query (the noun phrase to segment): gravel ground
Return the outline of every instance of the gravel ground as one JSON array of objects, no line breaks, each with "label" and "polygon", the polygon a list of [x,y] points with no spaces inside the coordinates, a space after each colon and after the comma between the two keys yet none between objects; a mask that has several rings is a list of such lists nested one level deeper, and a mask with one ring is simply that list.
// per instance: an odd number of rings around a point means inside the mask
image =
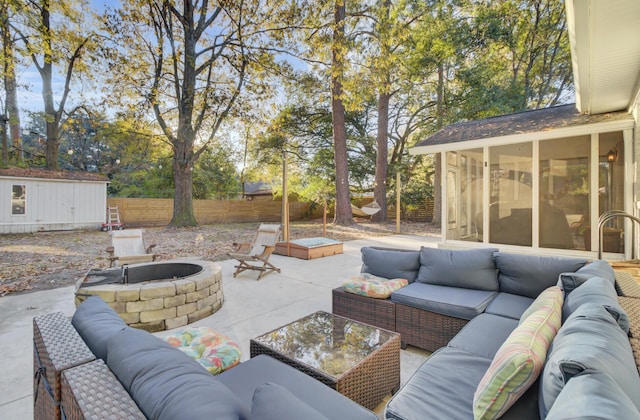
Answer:
[{"label": "gravel ground", "polygon": [[[30,234],[20,234],[0,235],[0,297],[10,293],[20,293],[55,288],[73,284],[91,268],[105,268],[109,265],[105,249],[109,244],[109,233],[98,231],[64,231],[62,232],[42,232]],[[242,223],[240,224],[220,224],[178,229],[156,228],[145,228],[145,240],[147,244],[158,244],[154,249],[160,260],[193,256],[212,261],[228,259],[226,254],[231,251],[233,242],[247,242],[251,240],[259,223]],[[338,240],[345,241],[370,237],[392,235],[395,231],[395,223],[382,224],[359,220],[356,224],[348,227],[328,224],[326,236]],[[321,221],[291,223],[290,234],[291,239],[323,236],[323,229]],[[439,235],[441,230],[427,223],[403,222],[401,228],[402,234],[429,235]]]}]

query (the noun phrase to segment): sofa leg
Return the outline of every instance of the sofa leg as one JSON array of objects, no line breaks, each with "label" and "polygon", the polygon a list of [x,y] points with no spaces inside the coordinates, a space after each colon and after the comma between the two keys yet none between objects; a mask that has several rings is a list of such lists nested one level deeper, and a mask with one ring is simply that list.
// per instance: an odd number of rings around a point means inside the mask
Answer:
[{"label": "sofa leg", "polygon": [[406,350],[408,346],[408,344],[406,342],[402,341],[401,342],[401,349]]}]

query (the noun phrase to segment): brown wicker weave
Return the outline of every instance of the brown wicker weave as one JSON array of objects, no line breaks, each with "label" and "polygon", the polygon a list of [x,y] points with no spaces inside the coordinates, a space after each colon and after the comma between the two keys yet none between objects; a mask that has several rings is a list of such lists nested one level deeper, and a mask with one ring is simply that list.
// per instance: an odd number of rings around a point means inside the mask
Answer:
[{"label": "brown wicker weave", "polygon": [[615,270],[616,282],[616,288],[619,295],[629,297],[640,298],[640,284],[630,273],[619,270]]},{"label": "brown wicker weave", "polygon": [[60,405],[61,397],[61,373],[66,369],[95,360],[95,357],[66,317],[60,312],[34,317],[33,322],[34,352],[34,419],[61,419]]},{"label": "brown wicker weave", "polygon": [[67,420],[84,419],[146,419],[143,414],[118,380],[100,358],[98,360],[66,370],[62,374],[62,402]]},{"label": "brown wicker weave", "polygon": [[396,303],[396,332],[401,334],[403,348],[410,345],[431,351],[434,351],[449,344],[447,343],[470,321],[463,319],[444,315]]},{"label": "brown wicker weave", "polygon": [[[387,395],[395,393],[399,389],[400,383],[400,335],[391,332],[391,338],[349,370],[337,377],[333,376],[290,357],[254,339],[250,340],[250,353],[252,357],[262,354],[266,354],[279,360],[322,382],[361,405],[373,410]],[[355,322],[335,315],[335,325],[339,325],[341,321],[348,322]]]},{"label": "brown wicker weave", "polygon": [[632,349],[637,369],[639,369],[638,370],[640,374],[640,339],[634,338],[630,338],[630,342]]},{"label": "brown wicker weave", "polygon": [[630,336],[637,339],[640,339],[640,299],[620,296],[618,299],[620,304],[629,317],[630,325],[629,329],[630,331]]},{"label": "brown wicker weave", "polygon": [[388,299],[378,299],[345,292],[341,286],[332,290],[332,313],[341,316],[375,326],[381,328],[393,331],[395,330],[395,303]]}]

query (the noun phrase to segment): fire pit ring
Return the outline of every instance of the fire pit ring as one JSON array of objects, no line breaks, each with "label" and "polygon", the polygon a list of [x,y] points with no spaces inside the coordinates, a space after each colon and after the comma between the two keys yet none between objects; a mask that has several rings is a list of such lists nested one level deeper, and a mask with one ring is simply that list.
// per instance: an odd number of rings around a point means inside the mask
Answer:
[{"label": "fire pit ring", "polygon": [[181,327],[211,315],[221,308],[224,300],[223,296],[221,266],[212,262],[194,259],[182,259],[130,265],[113,269],[99,270],[92,270],[76,284],[76,296],[75,301],[76,307],[90,295],[98,295],[110,305],[123,319],[130,326],[153,332]]}]

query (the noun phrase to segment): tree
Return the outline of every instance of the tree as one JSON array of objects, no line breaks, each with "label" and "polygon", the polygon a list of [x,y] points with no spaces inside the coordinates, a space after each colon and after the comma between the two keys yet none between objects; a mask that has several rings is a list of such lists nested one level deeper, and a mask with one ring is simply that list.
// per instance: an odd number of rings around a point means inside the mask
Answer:
[{"label": "tree", "polygon": [[335,168],[336,172],[336,196],[335,223],[343,225],[349,225],[353,224],[349,187],[349,176],[347,158],[347,139],[345,125],[345,109],[342,98],[343,94],[342,81],[344,74],[344,62],[346,53],[345,32],[344,28],[346,15],[345,0],[335,0],[334,9],[334,21],[332,51],[331,80],[331,97]]},{"label": "tree", "polygon": [[9,157],[8,152],[8,145],[6,129],[6,124],[9,123],[10,135],[13,146],[16,150],[16,154],[18,165],[23,163],[24,155],[22,148],[20,134],[20,118],[17,99],[16,65],[14,32],[10,20],[14,13],[17,6],[14,0],[2,0],[0,3],[0,35],[2,39],[2,55],[3,69],[2,67],[5,96],[6,113],[2,115],[3,120],[2,145],[2,160],[5,165],[8,164]]},{"label": "tree", "polygon": [[236,112],[241,112],[244,99],[266,96],[270,91],[263,76],[266,70],[278,68],[274,60],[275,47],[283,39],[287,24],[287,17],[294,18],[295,14],[287,13],[287,2],[251,0],[210,3],[208,0],[156,1],[143,2],[127,0],[117,14],[109,16],[109,29],[116,38],[118,46],[107,53],[121,56],[114,81],[127,87],[126,93],[134,97],[138,95],[146,100],[145,106],[150,106],[164,137],[173,150],[172,165],[174,177],[174,209],[170,225],[175,227],[196,225],[192,204],[194,163],[214,143],[221,127]]},{"label": "tree", "polygon": [[[26,2],[20,13],[24,30],[19,32],[21,40],[25,46],[24,54],[30,57],[42,80],[42,94],[46,123],[46,169],[58,169],[58,161],[60,125],[63,117],[71,89],[71,85],[74,75],[85,70],[82,61],[83,55],[90,48],[93,33],[83,33],[82,26],[84,16],[81,10],[87,5],[84,0],[53,2],[49,0],[31,0]],[[64,79],[62,92],[58,98],[54,97],[53,80],[57,65],[61,67],[60,72]]]}]

